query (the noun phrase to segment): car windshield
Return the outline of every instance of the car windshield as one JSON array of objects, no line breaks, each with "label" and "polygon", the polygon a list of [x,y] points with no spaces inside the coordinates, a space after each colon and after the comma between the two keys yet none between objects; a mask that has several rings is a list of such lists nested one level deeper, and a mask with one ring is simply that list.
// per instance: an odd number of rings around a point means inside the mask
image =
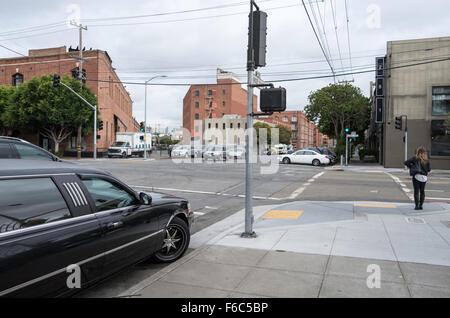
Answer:
[{"label": "car windshield", "polygon": [[112,147],[124,147],[128,144],[125,142],[114,142],[112,145]]}]

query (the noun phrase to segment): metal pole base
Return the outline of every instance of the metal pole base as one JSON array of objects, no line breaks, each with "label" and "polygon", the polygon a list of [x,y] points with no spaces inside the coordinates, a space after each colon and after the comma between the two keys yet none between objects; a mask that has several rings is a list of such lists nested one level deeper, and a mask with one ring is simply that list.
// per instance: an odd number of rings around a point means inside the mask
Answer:
[{"label": "metal pole base", "polygon": [[244,232],[244,233],[241,234],[241,238],[257,238],[257,236],[255,232],[249,233]]}]

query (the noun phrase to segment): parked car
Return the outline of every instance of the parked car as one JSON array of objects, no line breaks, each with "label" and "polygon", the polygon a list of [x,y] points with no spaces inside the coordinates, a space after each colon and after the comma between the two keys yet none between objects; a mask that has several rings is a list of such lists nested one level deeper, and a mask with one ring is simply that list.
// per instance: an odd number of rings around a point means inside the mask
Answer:
[{"label": "parked car", "polygon": [[8,137],[0,137],[0,159],[18,159],[33,160],[56,161],[62,161],[58,157],[51,153],[46,150],[32,144],[27,141],[18,138]]},{"label": "parked car", "polygon": [[285,164],[295,164],[293,163],[302,164],[312,164],[313,166],[328,165],[330,161],[329,157],[318,152],[310,150],[301,150],[289,155],[288,154],[279,156],[279,161]]},{"label": "parked car", "polygon": [[244,146],[236,145],[232,145],[228,147],[227,148],[227,158],[230,159],[234,159],[236,160],[241,159],[245,159],[246,155],[246,150]]},{"label": "parked car", "polygon": [[324,155],[328,156],[330,160],[330,165],[335,164],[337,161],[337,156],[332,151],[327,148],[313,147],[309,147],[311,148],[306,148],[303,150],[311,150]]},{"label": "parked car", "polygon": [[226,161],[227,159],[227,147],[224,145],[213,145],[207,147],[204,153],[204,160],[211,160],[215,161],[219,160]]},{"label": "parked car", "polygon": [[174,147],[171,153],[171,157],[174,158],[188,158],[190,155],[190,146],[184,145],[180,145]]},{"label": "parked car", "polygon": [[38,297],[67,296],[77,291],[66,284],[67,280],[77,267],[80,271],[81,287],[86,287],[126,267],[151,257],[159,262],[172,262],[182,257],[188,247],[190,240],[190,228],[193,218],[188,201],[169,195],[157,193],[138,193],[109,173],[80,166],[59,162],[16,160],[5,159],[0,166],[0,297]]}]

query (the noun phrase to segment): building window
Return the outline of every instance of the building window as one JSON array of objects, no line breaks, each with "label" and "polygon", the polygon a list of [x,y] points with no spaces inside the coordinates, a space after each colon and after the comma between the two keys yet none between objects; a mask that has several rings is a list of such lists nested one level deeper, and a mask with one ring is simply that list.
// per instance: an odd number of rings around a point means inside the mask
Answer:
[{"label": "building window", "polygon": [[295,131],[297,131],[297,125],[295,124],[292,125],[292,130]]},{"label": "building window", "polygon": [[198,133],[199,131],[199,127],[197,126],[195,126],[195,132]]},{"label": "building window", "polygon": [[209,114],[209,119],[212,119],[212,113]]},{"label": "building window", "polygon": [[211,129],[211,123],[208,124],[208,129]]},{"label": "building window", "polygon": [[210,100],[209,107],[210,108],[212,108],[213,104],[212,100],[211,102]]},{"label": "building window", "polygon": [[216,126],[216,129],[218,129],[219,125],[217,122],[215,126]]},{"label": "building window", "polygon": [[433,87],[432,92],[433,96],[432,97],[432,115],[445,115],[450,114],[450,86],[445,86],[447,87]]},{"label": "building window", "polygon": [[283,122],[288,122],[289,120],[287,116],[284,116],[283,118]]},{"label": "building window", "polygon": [[214,95],[213,94],[212,90],[208,90],[208,95],[210,96]]},{"label": "building window", "polygon": [[223,90],[223,95],[226,95],[226,90]]},{"label": "building window", "polygon": [[197,114],[199,113],[195,114],[195,119],[198,120],[199,120],[199,114]]},{"label": "building window", "polygon": [[24,81],[24,76],[22,74],[18,73],[17,73],[11,78],[13,78],[12,85],[15,87],[17,87],[21,85]]},{"label": "building window", "polygon": [[450,156],[450,128],[446,126],[446,120],[431,120],[431,156]]},{"label": "building window", "polygon": [[239,122],[238,124],[238,129],[242,128],[241,127],[241,124]]},{"label": "building window", "polygon": [[223,130],[227,129],[226,128],[226,124],[224,122],[223,126]]},{"label": "building window", "polygon": [[222,104],[223,104],[223,107],[226,107],[226,102],[224,100]]},{"label": "building window", "polygon": [[198,97],[199,97],[199,92],[197,89],[195,92],[195,96]]},{"label": "building window", "polygon": [[231,123],[230,126],[231,129],[233,129],[233,123]]},{"label": "building window", "polygon": [[195,108],[199,108],[199,102],[195,102]]},{"label": "building window", "polygon": [[298,120],[296,116],[293,116],[292,118],[292,122],[297,122]]}]

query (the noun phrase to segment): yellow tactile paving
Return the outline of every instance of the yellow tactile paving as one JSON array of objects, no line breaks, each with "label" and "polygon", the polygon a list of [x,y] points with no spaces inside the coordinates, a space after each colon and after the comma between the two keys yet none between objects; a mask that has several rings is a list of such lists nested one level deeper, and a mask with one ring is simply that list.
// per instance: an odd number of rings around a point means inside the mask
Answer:
[{"label": "yellow tactile paving", "polygon": [[296,210],[271,210],[262,217],[264,219],[290,219],[292,220],[299,219],[302,214],[304,213],[304,211]]},{"label": "yellow tactile paving", "polygon": [[398,207],[394,205],[385,205],[369,204],[356,204],[353,206],[358,207],[368,207],[385,208],[389,208],[394,209]]}]

